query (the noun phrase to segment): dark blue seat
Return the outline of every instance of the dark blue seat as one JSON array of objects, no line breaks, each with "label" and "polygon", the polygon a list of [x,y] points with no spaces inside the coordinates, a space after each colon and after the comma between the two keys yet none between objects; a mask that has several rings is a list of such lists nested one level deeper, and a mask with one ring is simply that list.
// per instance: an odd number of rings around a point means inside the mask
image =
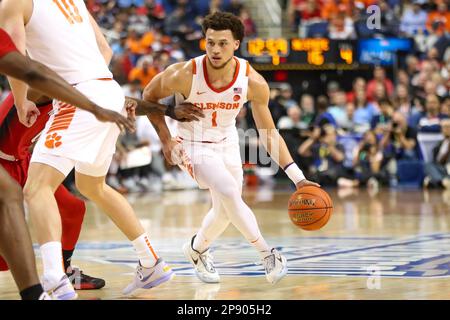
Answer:
[{"label": "dark blue seat", "polygon": [[424,165],[423,161],[417,160],[397,160],[397,174],[398,182],[399,186],[408,187],[421,187],[422,185],[425,174],[424,171]]},{"label": "dark blue seat", "polygon": [[308,26],[307,29],[306,36],[309,38],[315,38],[322,37],[326,37],[328,33],[328,22],[316,22],[318,23],[313,23]]},{"label": "dark blue seat", "polygon": [[367,21],[364,19],[360,19],[360,20],[355,22],[354,25],[355,31],[359,39],[360,38],[372,38],[374,35],[376,30],[372,30],[367,27]]}]

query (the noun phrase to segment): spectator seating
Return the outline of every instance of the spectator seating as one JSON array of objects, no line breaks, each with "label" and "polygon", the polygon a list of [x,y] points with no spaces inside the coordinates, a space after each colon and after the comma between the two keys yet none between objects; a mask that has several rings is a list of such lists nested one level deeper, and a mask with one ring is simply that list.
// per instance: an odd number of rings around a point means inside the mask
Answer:
[{"label": "spectator seating", "polygon": [[432,162],[433,160],[433,150],[436,146],[443,138],[442,134],[438,133],[418,133],[417,138],[421,153],[423,157],[423,161],[426,163]]}]

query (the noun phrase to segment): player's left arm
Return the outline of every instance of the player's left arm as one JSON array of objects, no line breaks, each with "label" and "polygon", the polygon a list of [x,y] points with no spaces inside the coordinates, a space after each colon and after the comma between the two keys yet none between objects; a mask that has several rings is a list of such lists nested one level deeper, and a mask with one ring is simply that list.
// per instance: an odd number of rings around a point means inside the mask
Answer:
[{"label": "player's left arm", "polygon": [[[0,28],[4,29],[9,34],[17,49],[21,54],[26,55],[26,35],[25,28],[26,18],[29,14],[31,4],[26,2],[23,0],[5,0],[0,3]],[[21,123],[28,127],[34,124],[39,114],[39,111],[35,104],[27,99],[28,84],[13,77],[7,77],[14,97],[19,119]]]},{"label": "player's left arm", "polygon": [[101,53],[104,58],[107,65],[109,65],[111,61],[113,54],[113,52],[107,41],[104,36],[100,28],[97,23],[91,15],[89,12],[89,18],[95,34],[97,44]]},{"label": "player's left arm", "polygon": [[125,128],[134,131],[134,123],[117,112],[103,108],[91,101],[79,91],[73,87],[53,71],[44,65],[25,56],[16,51],[9,53],[1,58],[0,71],[17,79],[23,81],[32,87],[46,95],[68,103],[90,112],[100,121],[105,122],[115,122],[121,129]]},{"label": "player's left arm", "polygon": [[284,170],[291,180],[295,183],[298,188],[308,185],[312,185],[319,186],[319,185],[306,179],[299,167],[295,164],[284,140],[279,134],[276,128],[268,106],[270,93],[268,84],[263,77],[252,68],[249,76],[248,95],[248,99],[252,104],[252,111],[254,120],[259,132],[261,142],[271,156],[272,159]]},{"label": "player's left arm", "polygon": [[156,114],[157,115],[166,115],[170,117],[175,120],[183,122],[198,121],[198,118],[204,117],[203,112],[194,105],[189,103],[183,103],[178,105],[172,104],[167,105],[139,99],[134,98],[126,96],[125,99],[125,104],[130,118],[134,118],[134,116],[144,116]]}]

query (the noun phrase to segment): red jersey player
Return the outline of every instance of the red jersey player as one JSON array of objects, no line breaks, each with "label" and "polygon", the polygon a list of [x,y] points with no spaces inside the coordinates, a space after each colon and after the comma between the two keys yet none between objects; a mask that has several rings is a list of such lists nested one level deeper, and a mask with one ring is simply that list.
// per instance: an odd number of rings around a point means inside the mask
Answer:
[{"label": "red jersey player", "polygon": [[[30,148],[34,140],[40,133],[43,130],[53,108],[52,101],[45,97],[40,99],[41,103],[36,104],[40,113],[37,117],[34,125],[28,128],[21,124],[18,118],[16,109],[14,105],[14,99],[11,93],[0,107],[0,163],[15,181],[23,188],[26,182],[29,163],[31,157]],[[64,263],[65,269],[75,288],[81,290],[102,288],[105,284],[104,279],[94,278],[84,274],[77,269],[71,268],[71,258],[80,233],[85,211],[86,210],[84,201],[74,196],[62,185],[55,191],[55,196],[61,216],[63,232],[62,235],[62,243]],[[0,271],[8,270],[7,265],[0,255]]]},{"label": "red jersey player", "polygon": [[[44,300],[51,299],[49,295],[44,292],[36,271],[35,258],[30,237],[25,219],[23,204],[23,197],[20,187],[0,165],[0,252],[8,262],[13,276],[19,290],[21,298],[25,300]],[[0,27],[0,73],[22,80],[32,87],[46,94],[78,106],[93,113],[101,121],[111,121],[122,127],[133,129],[132,122],[115,112],[101,108],[92,102],[48,68],[20,54],[8,34]],[[29,125],[33,124],[39,112],[35,108],[22,111],[22,116]]]}]

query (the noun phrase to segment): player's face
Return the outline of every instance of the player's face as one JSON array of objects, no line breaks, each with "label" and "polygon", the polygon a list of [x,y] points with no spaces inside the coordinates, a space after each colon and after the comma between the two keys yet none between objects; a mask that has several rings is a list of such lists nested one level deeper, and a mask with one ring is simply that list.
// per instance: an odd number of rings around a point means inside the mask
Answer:
[{"label": "player's face", "polygon": [[206,30],[206,53],[211,64],[213,68],[218,69],[225,67],[228,63],[234,56],[234,51],[239,48],[240,41],[234,39],[232,32],[229,30],[221,30],[219,31],[211,29]]}]

